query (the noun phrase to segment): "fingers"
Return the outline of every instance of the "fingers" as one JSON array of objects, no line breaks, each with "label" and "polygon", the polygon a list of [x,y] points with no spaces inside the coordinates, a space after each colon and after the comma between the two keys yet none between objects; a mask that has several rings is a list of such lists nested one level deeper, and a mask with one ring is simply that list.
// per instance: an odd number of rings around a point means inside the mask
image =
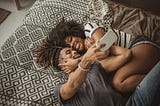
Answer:
[{"label": "fingers", "polygon": [[63,67],[60,68],[66,73],[70,73],[72,71],[68,68],[70,67],[65,66],[64,64],[59,64],[62,66],[63,65]]},{"label": "fingers", "polygon": [[86,49],[90,48],[95,42],[94,41],[92,38],[86,38],[84,42],[85,44]]},{"label": "fingers", "polygon": [[111,51],[107,50],[105,51],[97,51],[96,54],[95,59],[100,60],[102,60],[108,57],[110,52]]},{"label": "fingers", "polygon": [[72,71],[68,69],[65,69],[64,72],[68,74]]},{"label": "fingers", "polygon": [[96,47],[96,51],[101,51],[99,50],[105,46],[105,44],[104,44],[100,44],[100,45]]},{"label": "fingers", "polygon": [[62,70],[68,69],[68,67],[66,66],[61,67]]},{"label": "fingers", "polygon": [[91,48],[95,48],[96,46],[95,42],[91,47]]},{"label": "fingers", "polygon": [[100,49],[104,47],[106,45],[104,44],[100,44],[98,47],[98,49]]}]

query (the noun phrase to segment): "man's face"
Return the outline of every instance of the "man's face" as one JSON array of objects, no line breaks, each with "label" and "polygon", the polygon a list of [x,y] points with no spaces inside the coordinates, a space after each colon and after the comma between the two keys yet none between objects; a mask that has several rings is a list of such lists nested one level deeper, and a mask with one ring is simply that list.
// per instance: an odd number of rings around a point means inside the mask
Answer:
[{"label": "man's face", "polygon": [[[77,51],[73,50],[70,48],[65,48],[61,50],[59,58],[59,64],[62,64],[60,66],[62,70],[66,72],[67,74],[67,71],[70,72],[69,73],[73,71],[77,68],[78,64],[78,59],[80,58],[80,54],[77,53]],[[70,71],[67,70],[66,71],[66,68],[70,70]]]},{"label": "man's face", "polygon": [[68,46],[69,44],[69,48],[70,47],[74,50],[78,50],[76,51],[81,52],[85,50],[84,41],[85,40],[79,37],[73,36],[69,36],[65,38],[65,41]]}]

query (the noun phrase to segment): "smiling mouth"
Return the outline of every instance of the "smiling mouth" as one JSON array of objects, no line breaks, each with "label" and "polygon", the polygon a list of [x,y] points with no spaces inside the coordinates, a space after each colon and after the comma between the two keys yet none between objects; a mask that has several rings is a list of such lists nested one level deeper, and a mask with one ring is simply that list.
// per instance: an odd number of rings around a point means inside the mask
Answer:
[{"label": "smiling mouth", "polygon": [[75,43],[74,48],[75,50],[79,50],[80,44],[79,43]]},{"label": "smiling mouth", "polygon": [[80,57],[82,56],[79,54],[75,55],[74,54],[73,59],[81,58]]}]

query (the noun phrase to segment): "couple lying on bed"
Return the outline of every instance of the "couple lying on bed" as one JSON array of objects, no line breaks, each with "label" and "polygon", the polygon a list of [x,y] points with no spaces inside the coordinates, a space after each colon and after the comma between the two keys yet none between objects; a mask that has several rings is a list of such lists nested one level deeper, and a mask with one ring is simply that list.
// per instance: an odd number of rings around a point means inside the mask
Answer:
[{"label": "couple lying on bed", "polygon": [[[99,51],[104,45],[97,46],[93,43],[101,38],[105,33],[104,28],[98,27],[94,24],[90,23],[91,27],[89,31],[94,33],[89,33],[91,38],[85,39],[85,33],[81,25],[73,21],[66,22],[64,21],[60,22],[42,42],[39,46],[35,52],[37,59],[37,63],[45,67],[54,66],[68,74],[68,80],[65,82],[56,86],[54,91],[57,98],[61,105],[72,106],[95,106],[99,105],[104,106],[150,106],[156,104],[158,99],[160,95],[160,64],[159,60],[160,56],[159,51],[159,46],[148,38],[144,36],[140,36],[135,38],[131,43],[129,49],[114,45],[109,48],[111,49],[104,51]],[[128,97],[126,97],[122,94],[133,92],[133,94]],[[91,46],[87,46],[85,42],[89,42]],[[88,50],[84,49],[88,47]],[[149,75],[147,73],[150,71]]]}]

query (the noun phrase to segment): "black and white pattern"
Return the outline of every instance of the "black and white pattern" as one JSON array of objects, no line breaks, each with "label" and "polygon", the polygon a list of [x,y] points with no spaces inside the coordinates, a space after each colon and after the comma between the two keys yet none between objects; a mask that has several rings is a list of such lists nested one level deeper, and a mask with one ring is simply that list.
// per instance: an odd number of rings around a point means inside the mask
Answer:
[{"label": "black and white pattern", "polygon": [[0,52],[0,106],[60,106],[54,95],[53,88],[58,84],[65,81],[67,78],[67,76],[61,72],[59,72],[53,67],[49,67],[46,69],[36,64],[35,59],[33,56],[33,53],[38,44],[40,44],[42,40],[51,30],[63,17],[68,20],[72,20],[73,19],[81,23],[89,22],[89,18],[87,16],[87,6],[90,0],[37,0],[33,5],[27,12],[25,17],[24,22],[5,42],[1,47]]},{"label": "black and white pattern", "polygon": [[75,20],[80,23],[85,22],[89,20],[87,17],[87,6],[90,0],[66,0],[68,1],[62,0],[46,0],[42,1],[38,1],[33,7],[29,9],[28,13],[24,20],[25,23],[28,24],[37,25],[39,26],[52,28],[59,22],[64,18],[67,20]]},{"label": "black and white pattern", "polygon": [[92,22],[96,22],[100,27],[101,25],[107,28],[110,26],[111,26],[111,24],[113,20],[113,13],[112,8],[110,8],[108,4],[102,0],[90,0],[89,5],[87,7],[87,15]]},{"label": "black and white pattern", "polygon": [[[5,63],[3,63],[4,66],[8,66],[6,67],[0,71],[0,82],[1,80],[0,94],[1,100],[0,105],[9,103],[15,106],[17,106],[13,104],[18,104],[20,101],[21,105],[22,106],[24,106],[21,104],[24,104],[28,106],[27,104],[37,104],[41,106],[51,105],[58,105],[56,98],[54,96],[54,92],[53,90],[55,85],[63,81],[65,81],[65,78],[60,78],[56,76],[55,76],[51,73],[46,73],[41,71],[37,71],[25,69],[21,67],[14,65],[5,65]],[[4,106],[6,106],[5,104]]]},{"label": "black and white pattern", "polygon": [[[112,23],[113,19],[113,14],[112,10],[106,2],[103,2],[103,0],[66,0],[68,1],[62,0],[45,0],[43,1],[37,1],[32,8],[30,8],[24,20],[26,24],[30,24],[35,25],[52,28],[59,22],[63,19],[62,18],[66,19],[67,20],[75,20],[80,23],[85,23],[91,21],[93,21],[102,24],[107,27]],[[93,10],[95,11],[92,11]],[[98,11],[99,10],[101,11]],[[101,18],[98,18],[99,17]]]},{"label": "black and white pattern", "polygon": [[37,70],[37,66],[33,58],[33,52],[34,50],[43,38],[47,35],[50,30],[49,28],[43,28],[31,25],[23,25],[17,29],[13,35],[8,38],[8,39],[1,48],[1,52],[3,61],[5,62],[9,62],[9,63],[18,65],[25,68],[30,69]]}]

